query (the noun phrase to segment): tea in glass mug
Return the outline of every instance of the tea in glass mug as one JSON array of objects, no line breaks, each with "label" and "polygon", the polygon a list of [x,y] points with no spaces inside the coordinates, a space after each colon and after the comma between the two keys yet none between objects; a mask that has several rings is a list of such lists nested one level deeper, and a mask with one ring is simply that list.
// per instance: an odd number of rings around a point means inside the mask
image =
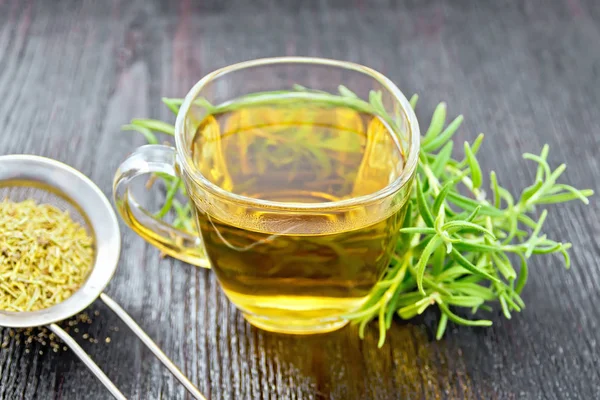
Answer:
[{"label": "tea in glass mug", "polygon": [[[419,130],[416,118],[406,98],[391,81],[377,72],[354,63],[312,58],[285,57],[244,62],[215,71],[198,82],[187,95],[177,117],[175,136],[176,148],[156,145],[142,146],[122,164],[115,177],[114,194],[119,212],[127,224],[145,239],[173,257],[213,269],[226,295],[252,325],[274,332],[305,334],[331,331],[346,325],[345,315],[360,308],[385,272],[398,241],[418,158]],[[176,229],[143,209],[128,190],[134,178],[153,173],[164,173],[183,180],[197,225],[198,235]]]}]

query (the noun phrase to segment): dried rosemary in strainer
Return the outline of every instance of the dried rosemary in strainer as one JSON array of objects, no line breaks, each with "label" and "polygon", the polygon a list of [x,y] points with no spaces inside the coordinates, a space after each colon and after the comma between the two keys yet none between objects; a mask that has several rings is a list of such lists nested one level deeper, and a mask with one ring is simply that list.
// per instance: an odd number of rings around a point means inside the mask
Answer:
[{"label": "dried rosemary in strainer", "polygon": [[93,240],[82,226],[73,220],[68,212],[64,212],[53,206],[44,204],[37,204],[32,200],[13,202],[6,199],[0,203],[0,309],[10,311],[34,311],[50,307],[63,301],[76,292],[86,279],[93,263]]}]

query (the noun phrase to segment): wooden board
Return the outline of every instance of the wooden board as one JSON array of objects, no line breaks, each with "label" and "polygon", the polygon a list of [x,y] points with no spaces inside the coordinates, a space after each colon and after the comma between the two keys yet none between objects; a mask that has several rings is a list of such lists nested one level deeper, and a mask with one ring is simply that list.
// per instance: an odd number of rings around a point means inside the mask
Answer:
[{"label": "wooden board", "polygon": [[[110,197],[112,178],[118,164],[144,139],[119,128],[133,117],[172,118],[160,101],[160,96],[183,96],[193,83],[212,70],[241,60],[280,55],[308,55],[356,61],[379,70],[394,80],[406,94],[421,93],[418,114],[425,126],[436,102],[446,100],[450,116],[464,113],[467,120],[456,141],[471,140],[482,130],[488,134],[480,157],[485,170],[495,169],[505,186],[516,192],[532,179],[532,166],[520,158],[523,151],[537,152],[545,142],[551,145],[551,163],[568,162],[566,178],[576,186],[598,189],[600,126],[600,2],[594,0],[472,1],[249,1],[134,0],[92,1],[0,0],[0,154],[29,153],[56,158],[84,172]],[[534,262],[524,298],[528,307],[510,321],[495,313],[493,328],[481,329],[451,326],[442,342],[433,340],[436,316],[433,312],[409,323],[396,321],[382,350],[376,348],[377,328],[371,325],[363,342],[352,327],[326,336],[290,337],[262,332],[247,325],[221,292],[211,272],[158,256],[158,252],[122,225],[123,251],[118,272],[106,291],[124,306],[210,399],[591,399],[600,397],[600,277],[599,264],[600,212],[596,195],[587,209],[579,204],[561,206],[548,222],[548,233],[574,243],[572,271],[566,272],[557,258],[541,258]],[[108,309],[97,302],[94,322],[79,333],[89,332],[99,343],[77,339],[129,398],[136,399],[187,399],[182,387]],[[108,393],[71,352],[52,353],[35,345],[28,354],[13,338],[0,352],[0,399],[107,399]]]}]

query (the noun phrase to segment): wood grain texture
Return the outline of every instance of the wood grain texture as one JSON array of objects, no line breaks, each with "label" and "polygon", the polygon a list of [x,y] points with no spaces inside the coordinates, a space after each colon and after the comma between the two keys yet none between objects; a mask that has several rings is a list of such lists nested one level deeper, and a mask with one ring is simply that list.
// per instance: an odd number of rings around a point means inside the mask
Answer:
[{"label": "wood grain texture", "polygon": [[[600,2],[593,0],[497,2],[459,1],[262,1],[172,0],[54,1],[0,0],[0,154],[29,153],[55,158],[83,171],[110,196],[113,172],[130,151],[143,143],[142,138],[118,129],[132,117],[172,118],[160,102],[160,96],[183,96],[195,82],[210,70],[243,60],[275,55],[312,55],[360,62],[386,73],[406,94],[421,93],[418,115],[425,122],[437,101],[448,101],[450,115],[464,113],[467,119],[456,140],[473,139],[481,130],[488,133],[481,157],[484,170],[496,169],[504,185],[515,192],[532,179],[532,170],[520,156],[525,151],[536,152],[546,142],[551,145],[551,162],[568,162],[567,179],[576,186],[598,189],[600,137]],[[524,299],[529,307],[509,321],[496,312],[492,328],[479,329],[451,326],[442,342],[433,340],[436,316],[433,312],[409,323],[395,321],[383,349],[376,349],[377,330],[373,325],[362,342],[353,327],[319,337],[289,337],[262,332],[249,326],[226,299],[210,272],[168,259],[160,260],[156,251],[123,226],[123,251],[118,272],[106,291],[129,312],[210,399],[591,399],[600,397],[600,279],[599,263],[600,213],[597,195],[588,208],[578,205],[561,206],[548,222],[548,233],[574,242],[573,269],[567,273],[556,258],[542,258],[535,260]],[[186,399],[186,392],[110,311],[98,303],[93,306],[101,313],[87,329],[102,343],[80,342],[125,394],[133,399]],[[0,399],[107,399],[108,393],[70,352],[39,355],[35,346],[29,354],[12,339],[8,348],[0,349]],[[112,343],[101,342],[108,335]]]}]

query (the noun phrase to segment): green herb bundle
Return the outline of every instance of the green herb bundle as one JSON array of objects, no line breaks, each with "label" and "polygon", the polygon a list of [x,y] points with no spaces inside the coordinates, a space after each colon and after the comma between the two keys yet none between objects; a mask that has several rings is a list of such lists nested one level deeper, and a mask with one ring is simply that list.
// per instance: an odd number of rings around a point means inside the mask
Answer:
[{"label": "green herb bundle", "polygon": [[[460,160],[452,158],[454,147],[453,136],[464,120],[461,115],[446,125],[446,104],[440,103],[435,110],[429,126],[422,138],[417,175],[398,243],[390,265],[382,281],[378,283],[361,309],[345,317],[359,325],[359,333],[362,338],[366,324],[378,318],[381,347],[395,314],[404,319],[413,318],[432,306],[438,306],[440,313],[436,336],[439,340],[443,336],[449,320],[457,324],[473,326],[491,326],[492,320],[465,318],[457,309],[463,308],[475,315],[479,309],[491,310],[491,305],[499,304],[505,317],[510,319],[511,313],[521,311],[525,305],[520,295],[527,281],[529,272],[528,263],[532,255],[559,253],[564,257],[566,268],[570,266],[568,251],[571,245],[547,237],[542,230],[549,211],[544,208],[535,220],[536,211],[546,205],[579,199],[587,205],[593,190],[582,190],[557,182],[567,167],[563,164],[553,170],[547,162],[548,146],[544,146],[539,155],[526,153],[523,157],[536,164],[535,182],[515,197],[499,184],[499,180],[493,171],[489,174],[490,190],[487,195],[483,188],[483,174],[476,157],[484,137],[481,133],[472,144],[464,143],[464,158]],[[296,86],[291,97],[289,91],[257,93],[217,107],[198,99],[210,114],[229,111],[240,107],[270,103],[277,98],[283,101],[296,101],[300,98],[349,107],[358,111],[376,115],[393,127],[396,122],[383,105],[381,92],[372,91],[366,102],[342,85],[337,95]],[[193,231],[190,208],[175,199],[176,191],[184,191],[179,179],[161,175],[167,186],[167,200],[157,216],[164,217],[171,208],[176,212],[175,226]],[[150,143],[159,143],[154,131],[174,135],[174,127],[166,122],[148,119],[136,119],[122,129],[141,132]],[[164,103],[177,115],[182,99],[163,99]],[[410,102],[414,109],[418,98],[415,94]]]}]

